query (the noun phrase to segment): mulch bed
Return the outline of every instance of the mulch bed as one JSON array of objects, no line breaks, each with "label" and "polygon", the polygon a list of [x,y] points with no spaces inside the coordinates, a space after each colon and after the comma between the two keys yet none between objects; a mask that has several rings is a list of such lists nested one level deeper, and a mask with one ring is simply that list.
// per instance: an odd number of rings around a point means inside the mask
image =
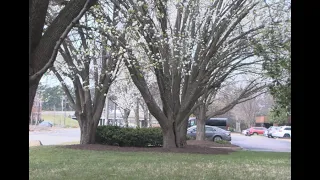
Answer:
[{"label": "mulch bed", "polygon": [[187,146],[183,148],[173,148],[167,149],[160,147],[123,147],[106,145],[96,144],[83,145],[79,144],[75,145],[67,145],[62,147],[83,150],[109,151],[128,152],[151,152],[172,153],[184,153],[205,154],[228,154],[235,151],[234,149],[226,148],[210,148],[213,147],[239,147],[234,145],[228,144],[218,144],[213,142],[207,141],[202,141],[188,140],[187,142]]}]

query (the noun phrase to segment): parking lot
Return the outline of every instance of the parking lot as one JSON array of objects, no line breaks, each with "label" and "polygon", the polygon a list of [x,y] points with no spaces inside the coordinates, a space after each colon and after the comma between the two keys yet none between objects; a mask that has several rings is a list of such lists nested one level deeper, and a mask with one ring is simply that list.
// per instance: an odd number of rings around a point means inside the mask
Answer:
[{"label": "parking lot", "polygon": [[264,151],[283,152],[291,152],[291,140],[269,138],[262,136],[255,135],[251,136],[247,136],[240,134],[236,133],[232,133],[232,139],[231,143],[240,147],[246,150],[257,151]]}]

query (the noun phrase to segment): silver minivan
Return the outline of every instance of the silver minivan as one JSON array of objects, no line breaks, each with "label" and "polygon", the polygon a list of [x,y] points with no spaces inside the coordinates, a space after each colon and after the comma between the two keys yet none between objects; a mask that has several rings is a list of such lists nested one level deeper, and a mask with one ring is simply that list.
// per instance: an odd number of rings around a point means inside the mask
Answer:
[{"label": "silver minivan", "polygon": [[[228,127],[227,122],[228,118],[210,118],[206,121],[205,125],[209,126],[213,126],[218,127],[225,130],[228,130]],[[188,127],[190,127],[196,125],[196,123],[197,119],[194,117],[190,117],[188,123]]]}]

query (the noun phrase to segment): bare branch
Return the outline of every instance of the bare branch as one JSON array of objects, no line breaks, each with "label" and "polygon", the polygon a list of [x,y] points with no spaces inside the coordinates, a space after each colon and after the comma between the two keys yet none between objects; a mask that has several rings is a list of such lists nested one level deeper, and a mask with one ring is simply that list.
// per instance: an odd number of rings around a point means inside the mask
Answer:
[{"label": "bare branch", "polygon": [[63,41],[67,36],[69,32],[76,23],[81,18],[88,8],[89,6],[89,2],[90,4],[92,0],[87,0],[84,6],[80,12],[69,25],[65,30],[60,37],[58,41],[57,41],[52,54],[48,62],[37,72],[30,76],[29,74],[29,85],[34,83],[35,80],[41,76],[51,67],[52,67],[57,55],[59,48]]}]

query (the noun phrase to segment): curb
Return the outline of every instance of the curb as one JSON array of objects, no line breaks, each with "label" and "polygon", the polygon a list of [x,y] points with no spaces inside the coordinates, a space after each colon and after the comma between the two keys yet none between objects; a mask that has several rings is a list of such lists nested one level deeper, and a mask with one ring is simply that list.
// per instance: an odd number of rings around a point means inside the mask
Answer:
[{"label": "curb", "polygon": [[208,148],[219,149],[225,149],[238,150],[242,150],[242,148],[240,147],[210,147]]},{"label": "curb", "polygon": [[284,141],[291,142],[291,139],[286,139],[276,138],[276,140]]}]

